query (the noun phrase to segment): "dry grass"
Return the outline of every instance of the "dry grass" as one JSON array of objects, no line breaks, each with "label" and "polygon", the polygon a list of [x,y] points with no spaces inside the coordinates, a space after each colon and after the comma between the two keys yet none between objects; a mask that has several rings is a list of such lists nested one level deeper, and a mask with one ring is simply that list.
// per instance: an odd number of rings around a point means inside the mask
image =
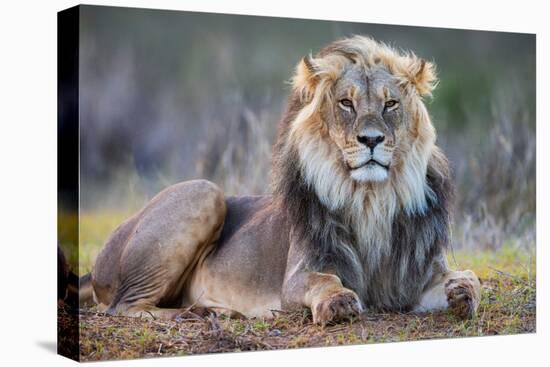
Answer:
[{"label": "dry grass", "polygon": [[483,282],[482,300],[478,315],[475,319],[466,321],[459,320],[447,312],[427,315],[367,312],[360,317],[345,323],[323,327],[312,324],[311,316],[308,310],[289,313],[278,313],[274,319],[230,319],[192,310],[171,321],[153,320],[106,316],[91,310],[80,310],[80,336],[81,358],[85,361],[183,355],[325,346],[404,341],[441,338],[527,333],[536,331],[536,280],[533,252],[506,247],[498,251],[457,252],[454,257],[461,268],[471,268],[479,274]]}]

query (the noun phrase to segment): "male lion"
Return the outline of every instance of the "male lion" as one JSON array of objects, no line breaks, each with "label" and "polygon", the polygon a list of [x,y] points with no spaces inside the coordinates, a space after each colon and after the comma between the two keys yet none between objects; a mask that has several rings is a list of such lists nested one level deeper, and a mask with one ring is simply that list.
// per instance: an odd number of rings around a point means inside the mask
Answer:
[{"label": "male lion", "polygon": [[436,83],[434,65],[408,53],[404,53],[365,37],[356,36],[335,42],[322,49],[318,55],[305,57],[297,66],[288,108],[280,124],[278,138],[274,149],[272,195],[262,196],[226,197],[215,184],[202,180],[185,182],[169,187],[151,200],[142,210],[118,227],[107,241],[97,259],[93,272],[82,279],[82,300],[91,296],[111,314],[174,317],[185,307],[192,304],[230,313],[236,312],[251,317],[271,317],[273,310],[307,307],[311,309],[314,322],[323,324],[344,319],[361,312],[366,307],[387,310],[424,312],[447,309],[464,318],[474,316],[480,300],[480,283],[473,271],[449,271],[445,255],[449,242],[451,184],[447,159],[435,143],[435,132],[422,98],[430,94]]}]

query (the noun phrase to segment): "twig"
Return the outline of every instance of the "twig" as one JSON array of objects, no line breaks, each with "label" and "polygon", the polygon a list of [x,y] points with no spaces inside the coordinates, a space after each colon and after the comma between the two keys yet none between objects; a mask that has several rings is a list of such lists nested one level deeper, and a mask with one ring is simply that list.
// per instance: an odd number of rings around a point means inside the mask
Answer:
[{"label": "twig", "polygon": [[[153,313],[148,310],[145,310],[145,312],[149,314],[155,322],[157,319],[154,315]],[[140,314],[140,315],[140,320],[142,317],[141,318],[142,314]]]},{"label": "twig", "polygon": [[502,271],[491,266],[488,266],[488,268],[494,271],[499,274],[510,278],[518,281],[525,282],[522,278],[509,273],[504,271]]}]

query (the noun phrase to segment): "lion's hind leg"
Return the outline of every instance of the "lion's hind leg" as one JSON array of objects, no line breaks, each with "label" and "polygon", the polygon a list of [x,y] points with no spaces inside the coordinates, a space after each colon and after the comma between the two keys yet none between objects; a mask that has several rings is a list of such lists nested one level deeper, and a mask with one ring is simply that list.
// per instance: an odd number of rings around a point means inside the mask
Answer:
[{"label": "lion's hind leg", "polygon": [[[129,238],[120,261],[120,283],[107,312],[113,315],[132,316],[137,317],[172,318],[181,311],[183,287],[198,261],[203,258],[213,247],[221,232],[226,214],[225,199],[223,193],[214,184],[204,180],[186,182],[172,186],[160,193],[148,203],[138,216],[137,224]],[[177,307],[173,309],[158,308],[166,305]]]},{"label": "lion's hind leg", "polygon": [[480,301],[480,282],[477,276],[469,269],[464,271],[450,271],[438,277],[434,282],[430,288],[425,291],[421,297],[420,302],[414,308],[414,312],[429,312],[448,309],[457,316],[464,319],[471,318],[476,314]]}]

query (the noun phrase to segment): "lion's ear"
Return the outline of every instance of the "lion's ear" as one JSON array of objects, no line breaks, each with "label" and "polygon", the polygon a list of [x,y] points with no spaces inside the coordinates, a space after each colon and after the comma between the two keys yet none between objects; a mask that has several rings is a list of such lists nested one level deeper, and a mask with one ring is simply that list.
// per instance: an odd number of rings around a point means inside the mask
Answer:
[{"label": "lion's ear", "polygon": [[316,87],[320,79],[319,72],[319,67],[315,59],[314,59],[309,55],[307,55],[298,63],[295,74],[292,80],[293,89],[298,92],[304,100],[309,101],[313,96]]},{"label": "lion's ear", "polygon": [[407,69],[408,78],[413,85],[421,96],[430,96],[433,90],[437,84],[437,78],[434,64],[418,57],[412,56],[410,59],[408,70]]}]

